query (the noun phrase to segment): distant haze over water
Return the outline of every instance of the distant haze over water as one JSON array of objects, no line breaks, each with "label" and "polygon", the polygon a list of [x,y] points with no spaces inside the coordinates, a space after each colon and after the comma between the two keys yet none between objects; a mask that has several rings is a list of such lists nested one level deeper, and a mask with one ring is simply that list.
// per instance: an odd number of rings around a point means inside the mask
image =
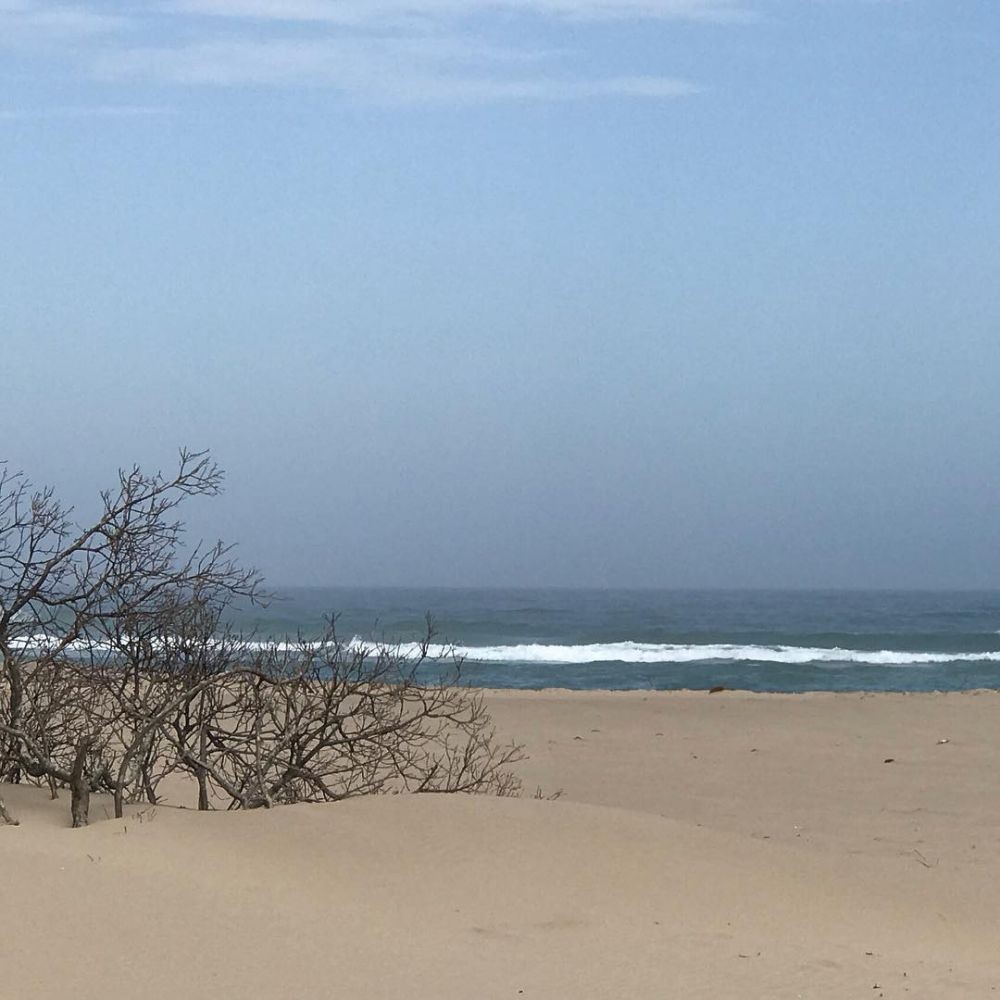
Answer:
[{"label": "distant haze over water", "polygon": [[437,652],[452,648],[465,659],[462,674],[467,683],[490,687],[602,689],[702,689],[715,685],[762,691],[846,690],[956,690],[1000,686],[1000,591],[931,592],[927,591],[751,591],[336,588],[284,588],[266,610],[240,613],[236,624],[255,628],[261,636],[317,636],[325,615],[336,612],[341,636],[409,643],[420,638],[428,612],[438,628]]}]

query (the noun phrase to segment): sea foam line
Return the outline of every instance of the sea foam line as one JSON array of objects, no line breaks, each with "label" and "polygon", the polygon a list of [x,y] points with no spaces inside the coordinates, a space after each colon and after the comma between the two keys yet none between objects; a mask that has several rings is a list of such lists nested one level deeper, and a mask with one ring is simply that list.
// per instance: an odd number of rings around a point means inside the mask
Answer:
[{"label": "sea foam line", "polygon": [[[1000,651],[959,653],[943,652],[939,653],[773,645],[705,644],[659,644],[624,641],[620,642],[567,645],[553,644],[525,644],[478,646],[432,644],[427,647],[427,656],[433,659],[455,658],[476,662],[506,662],[566,665],[605,662],[633,664],[681,664],[703,662],[754,662],[795,665],[820,664],[852,664],[894,666],[987,662],[1000,662]],[[382,649],[410,659],[419,657],[423,646],[416,642],[396,644],[355,637],[346,644],[350,650],[374,653]],[[319,650],[325,643],[279,640],[268,642],[248,642],[247,647],[280,651]],[[53,645],[52,636],[34,635],[11,641],[12,646],[40,652]],[[76,640],[67,649],[77,652],[111,652],[111,647],[98,641]]]},{"label": "sea foam line", "polygon": [[[642,663],[753,662],[786,664],[843,663],[890,665],[942,664],[962,662],[1000,662],[1000,651],[976,653],[930,653],[884,650],[864,650],[776,645],[688,644],[652,644],[627,641],[611,643],[574,645],[532,644],[489,646],[432,646],[428,651],[431,656],[452,654],[470,661],[557,664],[582,664],[598,662]],[[409,653],[416,653],[416,643],[400,649]]]}]

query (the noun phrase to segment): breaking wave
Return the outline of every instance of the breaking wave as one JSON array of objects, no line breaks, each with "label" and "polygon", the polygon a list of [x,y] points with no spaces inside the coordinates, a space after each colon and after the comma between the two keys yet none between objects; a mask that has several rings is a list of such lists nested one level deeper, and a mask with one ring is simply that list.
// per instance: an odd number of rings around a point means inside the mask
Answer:
[{"label": "breaking wave", "polygon": [[866,650],[788,646],[708,644],[653,644],[628,641],[602,644],[562,645],[532,644],[519,645],[432,647],[429,652],[433,655],[451,653],[471,661],[558,664],[582,664],[598,662],[645,663],[742,662],[790,664],[813,664],[818,663],[892,665],[943,664],[955,662],[1000,662],[1000,651],[965,653],[938,652],[934,653],[881,650]]},{"label": "breaking wave", "polygon": [[[867,650],[779,645],[697,644],[659,644],[625,641],[621,642],[565,645],[555,644],[526,644],[478,646],[431,644],[426,653],[432,659],[455,657],[473,662],[503,663],[578,664],[613,662],[628,664],[685,664],[702,662],[721,663],[767,663],[797,665],[824,664],[856,664],[882,666],[904,666],[961,663],[1000,662],[1000,650],[979,652],[917,652],[890,650]],[[382,649],[410,658],[420,656],[421,644],[381,642],[355,637],[346,645],[353,650],[374,653]],[[249,642],[247,648],[269,648],[280,651],[318,649],[323,643],[285,641]],[[34,634],[11,641],[12,646],[39,652],[53,647],[52,637]],[[81,653],[111,652],[111,648],[101,642],[78,640],[67,647],[66,651]]]}]

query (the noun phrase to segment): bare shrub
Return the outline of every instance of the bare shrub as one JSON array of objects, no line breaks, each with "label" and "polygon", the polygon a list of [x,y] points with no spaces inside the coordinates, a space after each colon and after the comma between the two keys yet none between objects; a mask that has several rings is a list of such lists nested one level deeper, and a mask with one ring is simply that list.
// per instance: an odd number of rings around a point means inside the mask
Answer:
[{"label": "bare shrub", "polygon": [[361,794],[455,792],[519,793],[520,784],[510,767],[524,756],[518,745],[500,745],[480,695],[460,686],[460,663],[452,657],[430,658],[432,623],[415,651],[379,642],[346,641],[338,635],[333,617],[319,641],[259,642],[227,629],[224,617],[235,601],[262,602],[261,575],[239,566],[223,543],[185,550],[175,510],[186,497],[219,493],[222,471],[203,453],[182,452],[174,475],[146,475],[136,468],[120,474],[118,490],[102,494],[102,515],[89,527],[77,527],[50,491],[32,492],[22,475],[0,471],[0,779],[70,789],[73,826],[86,824],[90,792],[110,792],[119,818],[128,802],[159,803],[161,781],[172,773],[189,775],[198,789],[198,808],[256,808],[298,802],[329,802]]},{"label": "bare shrub", "polygon": [[234,671],[205,692],[212,702],[207,725],[197,742],[177,743],[177,757],[195,773],[207,775],[216,793],[228,797],[231,806],[247,808],[305,801],[334,801],[356,795],[389,792],[485,792],[514,795],[521,786],[508,767],[523,757],[519,746],[499,746],[481,696],[458,686],[458,664],[445,659],[431,662],[426,653],[433,632],[429,629],[417,655],[404,655],[394,646],[342,641],[332,624],[320,642],[262,648],[252,668]]}]

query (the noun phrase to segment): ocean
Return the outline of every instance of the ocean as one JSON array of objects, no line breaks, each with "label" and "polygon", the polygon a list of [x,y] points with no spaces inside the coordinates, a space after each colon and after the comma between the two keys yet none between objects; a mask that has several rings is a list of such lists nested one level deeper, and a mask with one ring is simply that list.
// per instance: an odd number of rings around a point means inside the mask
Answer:
[{"label": "ocean", "polygon": [[513,688],[627,689],[705,689],[715,686],[758,691],[928,691],[1000,687],[1000,591],[933,592],[929,591],[753,591],[337,588],[284,588],[266,609],[239,613],[235,623],[264,637],[316,637],[327,614],[338,614],[338,632],[345,638],[408,643],[419,639],[428,613],[437,627],[438,652],[453,648],[463,659],[462,679],[473,686]]}]

